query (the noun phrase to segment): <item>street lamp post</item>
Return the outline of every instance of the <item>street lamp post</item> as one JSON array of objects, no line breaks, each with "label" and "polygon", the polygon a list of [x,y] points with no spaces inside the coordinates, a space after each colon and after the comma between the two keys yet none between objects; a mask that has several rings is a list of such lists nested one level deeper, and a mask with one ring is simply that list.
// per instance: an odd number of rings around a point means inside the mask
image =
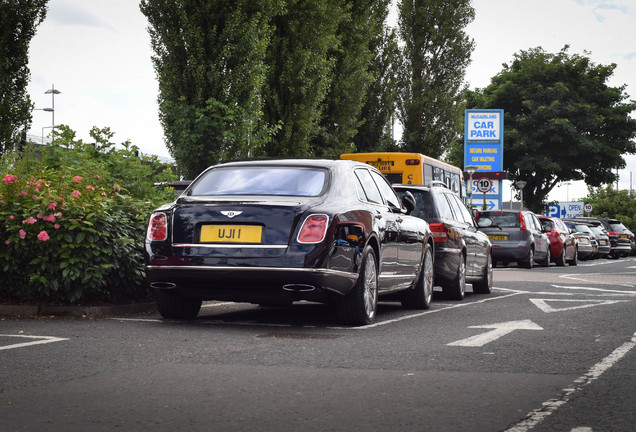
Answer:
[{"label": "street lamp post", "polygon": [[522,211],[524,206],[523,195],[523,189],[527,183],[528,182],[521,180],[519,180],[515,182],[515,184],[520,190],[521,206]]},{"label": "street lamp post", "polygon": [[468,172],[469,176],[469,187],[468,185],[469,193],[469,201],[471,210],[472,212],[472,204],[473,206],[472,199],[472,184],[473,174],[477,171],[478,167],[474,165],[468,165],[464,167],[464,171]]},{"label": "street lamp post", "polygon": [[54,108],[54,98],[56,94],[62,93],[58,90],[54,88],[54,84],[52,84],[51,89],[49,89],[43,94],[51,94],[52,99],[52,103],[51,108],[46,108],[42,110],[46,111],[50,111],[52,114],[52,125],[51,123],[52,132],[52,134],[54,130],[56,126],[55,127],[54,113],[55,109]]}]

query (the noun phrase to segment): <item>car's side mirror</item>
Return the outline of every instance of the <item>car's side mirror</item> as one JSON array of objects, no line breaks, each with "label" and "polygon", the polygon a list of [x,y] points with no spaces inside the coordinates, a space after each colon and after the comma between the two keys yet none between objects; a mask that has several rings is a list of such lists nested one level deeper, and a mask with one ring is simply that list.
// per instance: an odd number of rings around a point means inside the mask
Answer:
[{"label": "car's side mirror", "polygon": [[477,226],[481,228],[485,228],[489,227],[493,225],[493,220],[489,218],[479,218],[481,219],[477,220]]},{"label": "car's side mirror", "polygon": [[409,214],[414,210],[416,206],[416,202],[414,197],[412,193],[409,191],[405,191],[403,196],[402,197],[402,201],[407,211],[407,214]]}]

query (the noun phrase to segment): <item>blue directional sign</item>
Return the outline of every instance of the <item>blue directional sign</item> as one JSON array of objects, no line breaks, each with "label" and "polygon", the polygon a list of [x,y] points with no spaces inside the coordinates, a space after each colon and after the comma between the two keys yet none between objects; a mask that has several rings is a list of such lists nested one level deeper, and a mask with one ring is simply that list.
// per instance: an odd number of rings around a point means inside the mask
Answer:
[{"label": "blue directional sign", "polygon": [[[499,172],[503,171],[503,131],[504,112],[500,109],[465,110],[464,153],[464,167],[471,165],[477,167],[473,178],[480,178],[479,172]],[[498,210],[502,199],[501,187],[497,187],[496,190],[487,192],[486,198],[491,199]]]},{"label": "blue directional sign", "polygon": [[585,202],[560,202],[555,204],[551,204],[548,206],[548,210],[545,215],[554,217],[563,218],[571,218],[583,216]]}]

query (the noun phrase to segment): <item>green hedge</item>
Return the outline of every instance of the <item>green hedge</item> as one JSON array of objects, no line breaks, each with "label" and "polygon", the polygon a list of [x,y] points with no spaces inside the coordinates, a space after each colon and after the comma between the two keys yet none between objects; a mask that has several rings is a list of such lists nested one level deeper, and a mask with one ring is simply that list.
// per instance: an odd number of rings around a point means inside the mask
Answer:
[{"label": "green hedge", "polygon": [[139,157],[137,148],[125,142],[118,149],[110,140],[113,134],[107,129],[91,131],[96,143],[88,144],[75,140],[73,131],[64,127],[53,145],[37,149],[30,147],[23,152],[4,156],[0,164],[0,298],[61,303],[102,302],[116,302],[148,298],[150,291],[145,281],[143,251],[147,216],[153,208],[172,199],[173,192],[159,189],[154,185],[176,179],[169,167],[159,163],[155,157]]}]

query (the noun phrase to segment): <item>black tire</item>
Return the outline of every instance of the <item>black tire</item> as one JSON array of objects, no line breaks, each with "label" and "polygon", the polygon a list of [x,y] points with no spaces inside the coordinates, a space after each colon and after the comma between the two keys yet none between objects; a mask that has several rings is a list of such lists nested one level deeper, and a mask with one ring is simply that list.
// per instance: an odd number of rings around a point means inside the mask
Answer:
[{"label": "black tire", "polygon": [[460,260],[456,278],[450,283],[442,287],[445,295],[449,298],[453,300],[463,300],[465,295],[466,277],[466,259],[464,254],[462,253],[460,257]]},{"label": "black tire", "polygon": [[568,261],[569,266],[577,266],[578,264],[578,248],[575,248],[575,253],[573,259]]},{"label": "black tire", "polygon": [[430,244],[427,243],[424,250],[420,272],[414,287],[411,289],[404,291],[401,298],[402,307],[416,309],[429,309],[432,301],[434,282],[433,253]]},{"label": "black tire", "polygon": [[337,302],[336,306],[338,315],[340,319],[344,324],[353,325],[367,325],[372,323],[376,320],[377,306],[378,284],[378,269],[376,257],[374,250],[368,245],[363,252],[358,280],[352,290],[345,296]]},{"label": "black tire", "polygon": [[549,267],[549,266],[551,259],[551,250],[549,246],[547,250],[546,256],[540,263],[541,266],[544,267]]},{"label": "black tire", "polygon": [[492,291],[493,271],[492,258],[489,252],[487,258],[487,263],[484,270],[484,274],[481,280],[477,281],[473,283],[473,293],[480,294],[490,294]]},{"label": "black tire", "polygon": [[555,259],[555,262],[557,266],[565,266],[566,262],[566,257],[565,259],[566,251],[566,246],[567,245],[563,244],[560,256]]},{"label": "black tire", "polygon": [[525,259],[518,262],[518,265],[527,269],[532,269],[534,265],[534,251],[532,247],[531,247],[528,253],[528,255]]},{"label": "black tire", "polygon": [[157,308],[162,317],[166,319],[194,319],[198,314],[202,303],[202,299],[183,297],[171,292],[162,290],[156,290],[156,300]]}]

